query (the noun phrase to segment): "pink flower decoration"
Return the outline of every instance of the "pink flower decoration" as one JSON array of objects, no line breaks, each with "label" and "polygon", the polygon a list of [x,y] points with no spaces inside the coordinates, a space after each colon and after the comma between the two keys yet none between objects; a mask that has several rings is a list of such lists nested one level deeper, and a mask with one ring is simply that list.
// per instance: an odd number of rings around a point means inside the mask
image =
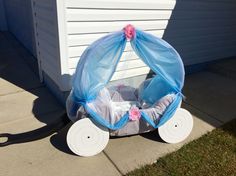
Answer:
[{"label": "pink flower decoration", "polygon": [[131,40],[135,35],[135,28],[130,24],[128,25],[124,28],[124,33],[125,31],[126,38]]},{"label": "pink flower decoration", "polygon": [[132,121],[139,120],[141,117],[141,113],[139,109],[140,108],[135,107],[137,106],[132,106],[129,111],[129,119]]}]

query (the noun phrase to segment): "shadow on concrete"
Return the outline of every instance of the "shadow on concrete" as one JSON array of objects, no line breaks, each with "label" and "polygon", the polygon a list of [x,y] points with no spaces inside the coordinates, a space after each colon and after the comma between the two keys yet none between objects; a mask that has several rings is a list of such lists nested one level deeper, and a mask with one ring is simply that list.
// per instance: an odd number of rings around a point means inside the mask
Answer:
[{"label": "shadow on concrete", "polygon": [[[54,121],[56,117],[50,118],[45,118],[45,114],[56,111],[57,111],[63,108],[58,102],[55,97],[51,94],[39,80],[38,73],[37,60],[8,32],[0,32],[3,37],[0,41],[0,58],[1,56],[0,63],[0,77],[5,81],[9,82],[9,90],[2,90],[1,94],[4,95],[19,93],[25,90],[25,91],[29,92],[37,97],[34,101],[32,108],[32,112],[37,119],[41,122],[47,124]],[[3,47],[8,46],[5,48]]]},{"label": "shadow on concrete", "polygon": [[[58,102],[58,101],[39,80],[37,62],[35,58],[8,32],[0,32],[0,76],[3,81],[2,83],[4,87],[0,93],[1,96],[14,96],[18,97],[22,93],[26,91],[32,94],[37,97],[34,101],[32,96],[33,103],[32,108],[32,112],[35,118],[46,125],[40,128],[30,131],[17,134],[2,134],[1,138],[2,137],[8,137],[8,141],[5,143],[1,143],[0,142],[1,146],[6,145],[29,142],[43,138],[53,134],[65,126],[65,124],[69,123],[69,119],[65,116],[65,111],[63,114],[63,107]],[[16,115],[13,120],[19,119]],[[63,119],[67,119],[64,125]],[[23,98],[21,103],[25,103]],[[12,106],[17,106],[17,104],[15,105]],[[19,103],[20,101],[16,102]]]},{"label": "shadow on concrete", "polygon": [[72,124],[72,122],[71,122],[62,129],[52,136],[51,135],[50,141],[53,146],[59,150],[63,152],[71,155],[75,155],[69,148],[67,144],[66,138],[67,132]]},{"label": "shadow on concrete", "polygon": [[157,141],[155,142],[165,143],[160,137],[157,130],[153,130],[155,131],[152,131],[148,133],[140,134],[141,136],[150,140]]},{"label": "shadow on concrete", "polygon": [[5,139],[4,141],[0,140],[0,147],[3,147],[14,144],[25,143],[34,141],[42,139],[51,135],[59,131],[65,127],[67,123],[68,125],[70,121],[67,117],[66,114],[62,116],[61,117],[59,120],[55,121],[52,123],[48,124],[45,126],[38,128],[37,129],[25,132],[16,134],[5,133],[1,133],[0,136],[1,139]]}]

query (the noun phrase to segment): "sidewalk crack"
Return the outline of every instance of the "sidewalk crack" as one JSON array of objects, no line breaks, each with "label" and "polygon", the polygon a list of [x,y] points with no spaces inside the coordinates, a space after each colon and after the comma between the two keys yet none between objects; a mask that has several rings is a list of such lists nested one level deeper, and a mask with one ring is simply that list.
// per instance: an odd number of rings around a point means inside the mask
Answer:
[{"label": "sidewalk crack", "polygon": [[119,169],[117,165],[116,167],[116,165],[105,151],[103,151],[104,154],[111,163],[122,176],[124,175],[120,169]]}]

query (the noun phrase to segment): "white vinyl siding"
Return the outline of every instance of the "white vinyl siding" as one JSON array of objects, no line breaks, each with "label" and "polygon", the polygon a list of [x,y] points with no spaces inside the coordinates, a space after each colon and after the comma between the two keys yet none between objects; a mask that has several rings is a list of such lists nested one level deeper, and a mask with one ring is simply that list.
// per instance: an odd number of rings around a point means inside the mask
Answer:
[{"label": "white vinyl siding", "polygon": [[[167,25],[173,9],[175,5],[175,1],[170,0],[166,1],[157,1],[153,0],[143,1],[134,1],[130,0],[126,1],[120,1],[116,0],[112,1],[99,1],[94,0],[90,1],[72,0],[68,0],[66,3],[66,7],[67,31],[68,37],[67,41],[68,47],[68,65],[70,74],[73,74],[80,57],[84,50],[93,42],[99,38],[107,34],[121,29],[128,24],[131,24],[143,30],[149,30],[153,34],[162,37],[162,36]],[[112,81],[142,75],[148,74],[150,70],[136,55],[132,50],[130,43],[128,43],[118,65],[115,73],[112,78]]]},{"label": "white vinyl siding", "polygon": [[[0,13],[4,13],[4,11],[5,10],[5,16],[8,30],[29,50],[35,57],[36,55],[35,42],[33,26],[33,22],[31,4],[31,0],[0,0],[0,7]],[[5,8],[3,11],[3,7]]]},{"label": "white vinyl siding", "polygon": [[5,12],[5,8],[4,1],[2,0],[0,0],[0,31],[6,31],[7,29],[7,24]]},{"label": "white vinyl siding", "polygon": [[[236,29],[236,2],[232,0],[227,0],[223,1],[217,0],[182,0],[178,1],[172,0],[49,0],[33,0],[36,4],[35,10],[36,14],[39,49],[42,54],[42,68],[59,86],[62,91],[68,91],[70,88],[70,80],[82,53],[92,42],[110,33],[122,29],[126,24],[131,24],[140,29],[164,39],[168,42],[180,53],[185,65],[189,65],[196,64],[236,55],[236,37],[235,33]],[[116,71],[112,78],[112,81],[148,74],[150,70],[136,55],[128,42]]]},{"label": "white vinyl siding", "polygon": [[57,16],[57,13],[56,4],[55,0],[32,0],[32,13],[34,18],[35,32],[37,51],[37,57],[39,61],[40,68],[44,72],[60,87],[62,83],[61,82],[61,68],[60,64],[59,43]]}]

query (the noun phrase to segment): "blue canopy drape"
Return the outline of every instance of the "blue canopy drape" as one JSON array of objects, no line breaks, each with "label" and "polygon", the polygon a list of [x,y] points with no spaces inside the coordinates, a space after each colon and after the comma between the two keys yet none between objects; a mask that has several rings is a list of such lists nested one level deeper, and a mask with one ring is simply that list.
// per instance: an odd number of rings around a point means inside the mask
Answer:
[{"label": "blue canopy drape", "polygon": [[[129,119],[127,114],[122,117],[116,124],[111,124],[106,121],[86,105],[87,102],[90,102],[95,99],[100,90],[107,85],[115,71],[125,47],[127,40],[123,30],[108,35],[96,41],[87,48],[82,55],[77,66],[72,83],[72,97],[74,101],[84,106],[87,111],[93,120],[102,125],[110,129],[115,130],[122,128],[127,123]],[[142,113],[142,118],[155,128],[156,128],[165,123],[172,116],[182,99],[181,89],[182,89],[184,82],[184,69],[182,61],[179,55],[173,47],[163,40],[145,32],[136,29],[134,38],[130,41],[133,49],[138,56],[143,60],[145,64],[149,66],[156,74],[142,93],[142,98],[151,104],[153,103],[165,95],[166,91],[173,92],[177,95],[175,99],[166,110],[158,124],[155,124],[146,114]]]}]

